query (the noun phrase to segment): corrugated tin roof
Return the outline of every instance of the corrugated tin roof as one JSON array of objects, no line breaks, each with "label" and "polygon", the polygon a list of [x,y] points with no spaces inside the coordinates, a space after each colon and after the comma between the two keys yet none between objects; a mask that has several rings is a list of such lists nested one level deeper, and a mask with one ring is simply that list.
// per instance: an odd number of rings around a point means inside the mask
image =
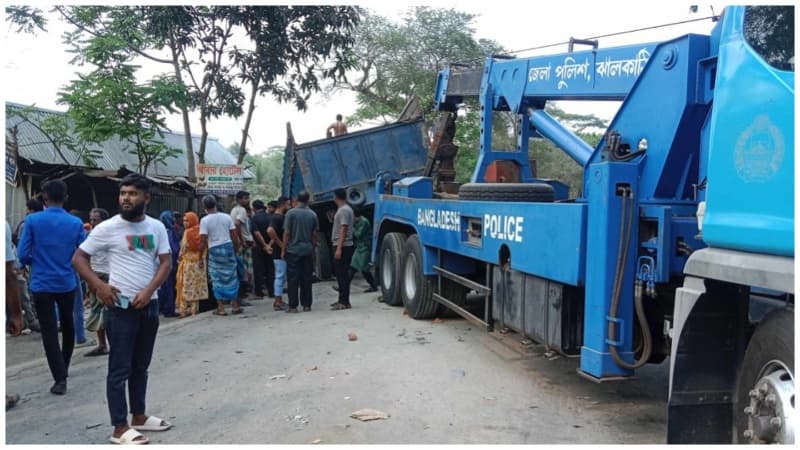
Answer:
[{"label": "corrugated tin roof", "polygon": [[[16,125],[18,130],[17,137],[20,155],[23,158],[49,164],[62,164],[76,166],[85,166],[77,154],[62,147],[63,159],[42,132],[30,123],[10,113],[16,110],[22,110],[27,106],[6,101],[6,130]],[[124,166],[129,170],[138,172],[138,161],[136,155],[129,152],[131,145],[116,137],[99,145],[93,146],[102,152],[95,160],[97,168],[107,170],[117,170]],[[164,131],[164,140],[167,145],[181,150],[180,155],[169,159],[163,164],[155,164],[149,168],[148,175],[158,177],[188,177],[188,169],[183,134]],[[236,160],[217,139],[209,137],[207,141],[205,159],[207,164],[236,164]],[[30,117],[37,122],[51,115],[61,115],[65,113],[36,107]],[[200,137],[192,135],[195,156],[200,145]],[[250,178],[254,175],[249,171],[245,171],[245,178]]]}]

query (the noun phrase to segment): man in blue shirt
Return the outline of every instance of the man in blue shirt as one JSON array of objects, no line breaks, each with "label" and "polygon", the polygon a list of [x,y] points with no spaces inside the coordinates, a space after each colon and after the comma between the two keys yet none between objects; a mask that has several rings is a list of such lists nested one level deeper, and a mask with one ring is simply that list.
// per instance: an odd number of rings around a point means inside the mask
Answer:
[{"label": "man in blue shirt", "polygon": [[[18,248],[18,258],[22,264],[31,266],[31,276],[30,287],[40,324],[42,339],[49,367],[55,382],[50,391],[58,396],[66,393],[69,363],[73,352],[75,335],[73,316],[74,291],[77,287],[75,272],[71,262],[73,254],[84,239],[85,235],[81,221],[64,210],[63,205],[67,197],[67,186],[62,180],[51,180],[42,185],[47,207],[43,212],[35,213],[27,217]],[[55,315],[56,306],[59,310],[63,343],[59,347],[58,330]]]}]

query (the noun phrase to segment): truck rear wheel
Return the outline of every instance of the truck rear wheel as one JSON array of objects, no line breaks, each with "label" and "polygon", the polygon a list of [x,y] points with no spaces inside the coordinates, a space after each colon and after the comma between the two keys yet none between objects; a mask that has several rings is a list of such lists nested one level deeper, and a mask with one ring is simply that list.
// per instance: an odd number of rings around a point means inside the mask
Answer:
[{"label": "truck rear wheel", "polygon": [[771,313],[759,323],[747,347],[738,376],[734,409],[735,433],[734,442],[742,444],[751,443],[767,443],[794,444],[794,384],[793,379],[794,357],[794,316],[792,311],[780,310]]},{"label": "truck rear wheel", "polygon": [[404,233],[387,233],[383,238],[381,242],[378,260],[377,273],[384,303],[393,306],[399,306],[403,303],[400,294],[400,283],[402,271],[402,263],[406,245],[407,236]]},{"label": "truck rear wheel", "polygon": [[403,272],[400,291],[403,303],[409,316],[415,319],[429,319],[435,316],[439,304],[432,298],[435,288],[435,277],[423,274],[423,256],[422,245],[417,235],[412,235],[407,239],[403,262]]}]

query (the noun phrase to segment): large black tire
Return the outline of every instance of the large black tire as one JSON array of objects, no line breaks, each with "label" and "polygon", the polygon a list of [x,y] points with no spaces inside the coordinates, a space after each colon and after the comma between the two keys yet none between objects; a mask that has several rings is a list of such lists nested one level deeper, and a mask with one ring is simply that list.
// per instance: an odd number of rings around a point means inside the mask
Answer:
[{"label": "large black tire", "polygon": [[359,208],[363,206],[366,202],[367,198],[365,193],[360,189],[356,187],[349,187],[346,192],[347,198],[347,202],[351,207],[355,208]]},{"label": "large black tire", "polygon": [[527,202],[553,202],[555,197],[554,191],[551,185],[541,183],[468,183],[459,187],[459,200],[486,201]]},{"label": "large black tire", "polygon": [[382,239],[377,259],[377,275],[381,290],[384,303],[393,306],[399,306],[403,303],[400,294],[401,285],[402,263],[406,245],[407,236],[402,233],[387,233]]},{"label": "large black tire", "polygon": [[[744,431],[748,429],[748,416],[745,412],[745,408],[749,406],[751,402],[749,393],[756,388],[758,380],[765,375],[761,371],[770,366],[771,362],[778,361],[789,370],[793,379],[794,361],[794,315],[793,311],[779,310],[770,313],[758,324],[747,348],[738,374],[734,406],[734,443],[750,443],[750,439],[744,437]],[[792,409],[794,405],[792,393]]]},{"label": "large black tire", "polygon": [[411,235],[406,242],[406,247],[403,259],[403,268],[400,286],[400,290],[403,303],[409,316],[415,319],[430,319],[435,316],[439,305],[432,296],[435,291],[435,277],[423,274],[423,250],[418,235]]},{"label": "large black tire", "polygon": [[322,280],[328,280],[333,276],[332,261],[332,251],[326,234],[321,231],[317,231],[317,245],[315,263],[315,272],[318,278]]}]

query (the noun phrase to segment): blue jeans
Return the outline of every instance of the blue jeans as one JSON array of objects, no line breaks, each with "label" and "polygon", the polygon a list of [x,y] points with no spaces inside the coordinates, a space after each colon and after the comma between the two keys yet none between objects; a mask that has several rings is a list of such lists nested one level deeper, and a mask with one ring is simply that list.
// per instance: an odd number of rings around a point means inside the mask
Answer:
[{"label": "blue jeans", "polygon": [[159,310],[158,301],[153,299],[147,307],[137,310],[132,308],[106,307],[104,313],[104,322],[110,347],[107,380],[107,398],[112,426],[120,426],[128,423],[127,417],[126,386],[130,402],[130,414],[145,414],[145,402],[149,365],[151,360],[159,323]]},{"label": "blue jeans", "polygon": [[274,279],[274,296],[278,297],[283,295],[284,286],[285,282],[287,267],[286,261],[279,259],[274,259],[274,268],[275,272]]}]

